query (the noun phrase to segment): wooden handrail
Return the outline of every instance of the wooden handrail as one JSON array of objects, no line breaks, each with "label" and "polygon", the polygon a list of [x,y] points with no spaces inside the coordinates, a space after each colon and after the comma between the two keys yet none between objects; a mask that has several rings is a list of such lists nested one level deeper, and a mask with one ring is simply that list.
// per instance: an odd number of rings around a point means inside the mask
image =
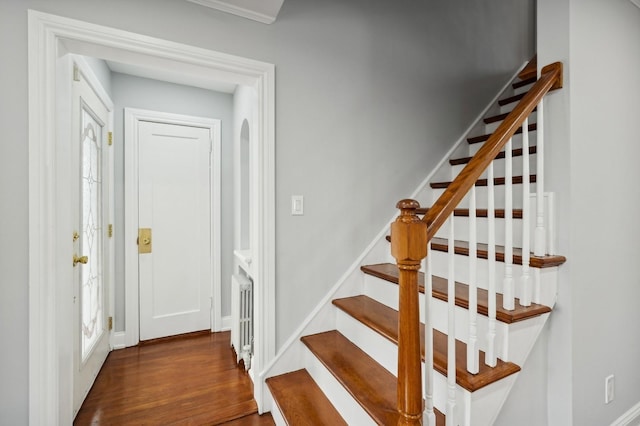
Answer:
[{"label": "wooden handrail", "polygon": [[522,125],[525,120],[548,92],[562,87],[562,63],[558,62],[546,66],[542,69],[540,78],[489,138],[428,211],[423,220],[428,224],[428,239],[430,240],[444,223],[477,180],[504,147],[508,141]]},{"label": "wooden handrail", "polygon": [[418,202],[413,200],[402,200],[396,205],[401,211],[399,216],[391,226],[391,252],[397,263],[399,269],[398,382],[397,393],[398,425],[422,425],[422,396],[418,293],[418,272],[421,262],[427,255],[427,247],[429,242],[483,173],[548,92],[562,87],[562,64],[557,62],[543,68],[539,79],[464,168],[424,216],[422,220],[417,216]]}]

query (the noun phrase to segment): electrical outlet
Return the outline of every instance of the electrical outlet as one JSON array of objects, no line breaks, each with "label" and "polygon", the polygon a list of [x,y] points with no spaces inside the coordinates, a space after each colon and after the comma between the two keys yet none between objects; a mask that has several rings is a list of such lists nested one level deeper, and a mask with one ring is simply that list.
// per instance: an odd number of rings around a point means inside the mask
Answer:
[{"label": "electrical outlet", "polygon": [[615,396],[615,386],[614,375],[610,375],[605,378],[605,404],[608,404],[614,400]]}]

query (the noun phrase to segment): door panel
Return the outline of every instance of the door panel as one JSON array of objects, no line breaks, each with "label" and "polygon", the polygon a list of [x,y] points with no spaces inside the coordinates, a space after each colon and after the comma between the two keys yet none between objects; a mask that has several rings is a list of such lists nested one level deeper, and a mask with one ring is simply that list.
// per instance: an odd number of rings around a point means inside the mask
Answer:
[{"label": "door panel", "polygon": [[83,402],[110,350],[107,317],[109,311],[108,300],[108,281],[105,274],[107,257],[106,232],[107,227],[105,217],[108,210],[108,187],[107,182],[108,170],[107,133],[108,111],[86,80],[84,75],[80,74],[80,80],[73,83],[72,128],[73,141],[72,146],[72,165],[75,177],[72,190],[74,225],[76,230],[73,235],[74,245],[73,263],[74,271],[74,389],[73,404],[74,416]]},{"label": "door panel", "polygon": [[[209,129],[179,125],[142,121],[139,126],[139,227],[151,229],[150,253],[139,253],[140,329],[140,340],[145,340],[211,328],[212,270],[211,236],[211,191],[210,168],[211,137]],[[140,241],[142,247],[146,241]]]}]

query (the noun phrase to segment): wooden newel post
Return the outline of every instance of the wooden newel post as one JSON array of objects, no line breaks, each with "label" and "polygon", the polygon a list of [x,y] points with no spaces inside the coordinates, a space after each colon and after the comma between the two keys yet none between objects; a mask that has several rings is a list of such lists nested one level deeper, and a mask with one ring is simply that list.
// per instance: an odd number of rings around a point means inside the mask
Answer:
[{"label": "wooden newel post", "polygon": [[416,215],[416,209],[420,207],[419,203],[414,200],[406,199],[398,202],[396,207],[401,210],[400,215],[391,226],[391,255],[396,259],[399,270],[399,323],[397,408],[400,414],[399,425],[422,425],[423,402],[422,395],[419,303],[418,294],[418,273],[422,259],[427,256],[427,224]]}]

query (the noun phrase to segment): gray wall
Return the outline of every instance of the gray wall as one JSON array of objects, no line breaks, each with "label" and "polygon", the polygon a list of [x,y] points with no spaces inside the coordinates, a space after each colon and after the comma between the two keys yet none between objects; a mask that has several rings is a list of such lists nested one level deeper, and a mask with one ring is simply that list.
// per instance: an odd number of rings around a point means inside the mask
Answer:
[{"label": "gray wall", "polygon": [[115,107],[115,139],[120,142],[115,144],[115,201],[116,223],[122,224],[115,229],[116,247],[115,331],[124,331],[125,306],[124,301],[124,217],[124,126],[124,108],[128,107],[217,119],[221,119],[221,205],[222,297],[222,316],[230,315],[230,278],[232,270],[233,230],[233,95],[202,89],[117,73],[112,73],[112,96]]},{"label": "gray wall", "polygon": [[[0,340],[5,348],[0,363],[0,418],[12,424],[26,424],[28,409],[28,234],[27,19],[26,10],[30,8],[276,64],[276,286],[277,346],[281,345],[390,218],[396,202],[414,190],[514,70],[533,54],[533,0],[498,2],[487,0],[466,3],[369,0],[286,0],[276,23],[269,26],[176,0],[155,0],[92,2],[77,0],[3,0],[0,4],[0,38],[0,54],[2,62],[0,127],[5,135],[0,147]],[[293,193],[305,195],[305,216],[289,216],[289,198]],[[497,24],[497,19],[505,18],[509,25]]]},{"label": "gray wall", "polygon": [[[640,401],[640,310],[638,306],[640,299],[640,261],[640,222],[637,215],[640,210],[640,182],[638,122],[640,115],[640,9],[627,0],[571,0],[570,39],[571,62],[570,77],[570,148],[571,198],[570,213],[572,218],[570,239],[573,328],[573,418],[576,425],[595,425],[608,424]],[[604,405],[604,378],[611,373],[616,375],[616,398],[610,405]],[[596,412],[590,407],[601,407]]]},{"label": "gray wall", "polygon": [[112,94],[111,75],[112,73],[105,61],[97,58],[84,56],[84,59],[100,82],[103,88],[110,97]]},{"label": "gray wall", "polygon": [[[563,89],[549,97],[547,104],[547,134],[554,135],[548,145],[550,179],[558,196],[559,252],[567,256],[568,262],[562,268],[558,303],[551,317],[548,338],[548,384],[549,424],[561,426],[569,424],[592,426],[610,424],[640,401],[640,337],[637,332],[640,316],[637,304],[640,294],[637,278],[640,273],[638,237],[640,232],[637,216],[640,205],[640,169],[637,165],[640,148],[638,144],[637,120],[640,115],[638,70],[640,66],[640,10],[627,0],[538,0],[540,29],[538,33],[539,64],[559,60],[565,63],[565,84]],[[604,402],[605,376],[616,376],[615,400],[607,406]]]}]

